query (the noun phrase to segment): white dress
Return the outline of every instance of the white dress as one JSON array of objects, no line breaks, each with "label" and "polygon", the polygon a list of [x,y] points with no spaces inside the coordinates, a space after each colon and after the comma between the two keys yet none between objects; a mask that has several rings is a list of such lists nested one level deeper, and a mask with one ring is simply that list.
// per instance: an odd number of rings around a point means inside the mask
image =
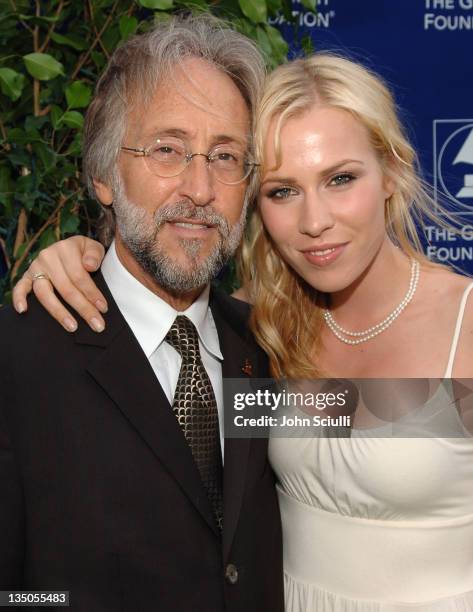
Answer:
[{"label": "white dress", "polygon": [[[364,435],[363,430],[352,430],[350,438],[270,438],[269,457],[279,481],[278,488],[283,530],[286,612],[473,612],[473,439],[463,425],[451,397],[451,373],[466,300],[472,283],[463,296],[444,380],[432,398],[417,411],[398,422],[397,427],[417,425],[429,430],[425,437],[377,437]],[[435,437],[436,427],[442,436],[448,431],[450,437]]]}]

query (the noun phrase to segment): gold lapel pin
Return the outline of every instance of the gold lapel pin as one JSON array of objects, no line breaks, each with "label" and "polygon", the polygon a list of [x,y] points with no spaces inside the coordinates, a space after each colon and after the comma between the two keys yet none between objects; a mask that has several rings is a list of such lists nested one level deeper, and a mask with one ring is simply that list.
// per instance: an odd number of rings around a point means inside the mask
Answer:
[{"label": "gold lapel pin", "polygon": [[243,367],[241,368],[242,372],[248,376],[252,376],[253,374],[253,368],[252,364],[249,359],[245,359]]}]

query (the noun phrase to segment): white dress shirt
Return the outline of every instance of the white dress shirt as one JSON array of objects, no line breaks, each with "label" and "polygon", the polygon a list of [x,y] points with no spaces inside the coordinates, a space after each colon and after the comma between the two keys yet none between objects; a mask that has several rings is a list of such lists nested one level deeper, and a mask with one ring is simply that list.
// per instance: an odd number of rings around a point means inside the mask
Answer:
[{"label": "white dress shirt", "polygon": [[[172,406],[182,359],[176,350],[164,340],[177,315],[185,315],[194,323],[199,336],[199,344],[202,361],[211,381],[215,395],[218,409],[221,447],[223,452],[223,395],[221,362],[223,358],[220,350],[217,329],[208,303],[210,286],[206,287],[194,303],[183,312],[177,311],[137,280],[120,262],[113,242],[104,258],[101,268],[103,276],[118,307],[146,356],[167,398]],[[155,409],[167,409],[160,406]]]}]

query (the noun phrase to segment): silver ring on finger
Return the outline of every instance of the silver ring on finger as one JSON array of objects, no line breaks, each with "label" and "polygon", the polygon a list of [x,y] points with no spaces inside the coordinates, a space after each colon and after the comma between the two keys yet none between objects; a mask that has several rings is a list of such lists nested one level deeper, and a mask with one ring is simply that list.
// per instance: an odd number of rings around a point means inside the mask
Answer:
[{"label": "silver ring on finger", "polygon": [[46,274],[42,272],[40,272],[33,274],[31,277],[31,278],[33,285],[35,281],[43,279],[46,280],[50,281],[50,279],[47,274]]}]

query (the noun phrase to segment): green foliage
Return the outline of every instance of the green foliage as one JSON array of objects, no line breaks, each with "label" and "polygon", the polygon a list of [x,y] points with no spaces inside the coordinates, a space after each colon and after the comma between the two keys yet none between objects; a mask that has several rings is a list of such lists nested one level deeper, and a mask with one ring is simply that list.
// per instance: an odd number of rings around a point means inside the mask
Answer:
[{"label": "green foliage", "polygon": [[21,95],[25,83],[25,79],[24,75],[9,68],[0,68],[0,86],[2,93],[8,97],[13,101],[16,101]]},{"label": "green foliage", "polygon": [[264,52],[270,68],[286,60],[288,47],[278,30],[267,24],[267,18],[281,10],[287,15],[290,11],[290,0],[126,0],[10,0],[0,3],[0,250],[7,260],[8,273],[0,282],[0,303],[40,248],[78,231],[92,236],[99,206],[87,198],[81,179],[81,136],[84,120],[84,110],[90,102],[95,83],[109,56],[117,44],[134,34],[147,30],[155,19],[183,10],[205,10],[232,21],[237,29],[257,41]]},{"label": "green foliage", "polygon": [[308,10],[315,12],[316,10],[316,0],[301,0],[301,4]]},{"label": "green foliage", "polygon": [[92,88],[80,81],[76,81],[69,85],[65,89],[65,94],[67,103],[69,108],[82,108],[87,107],[89,103],[92,96]]},{"label": "green foliage", "polygon": [[64,75],[64,69],[63,65],[52,57],[51,55],[43,53],[31,53],[23,57],[23,58],[27,71],[36,79],[43,81],[51,80],[60,75]]},{"label": "green foliage", "polygon": [[267,22],[267,5],[265,0],[239,0],[239,4],[243,14],[255,24]]},{"label": "green foliage", "polygon": [[174,4],[173,0],[139,0],[140,5],[146,8],[158,10],[168,10],[173,8]]}]

